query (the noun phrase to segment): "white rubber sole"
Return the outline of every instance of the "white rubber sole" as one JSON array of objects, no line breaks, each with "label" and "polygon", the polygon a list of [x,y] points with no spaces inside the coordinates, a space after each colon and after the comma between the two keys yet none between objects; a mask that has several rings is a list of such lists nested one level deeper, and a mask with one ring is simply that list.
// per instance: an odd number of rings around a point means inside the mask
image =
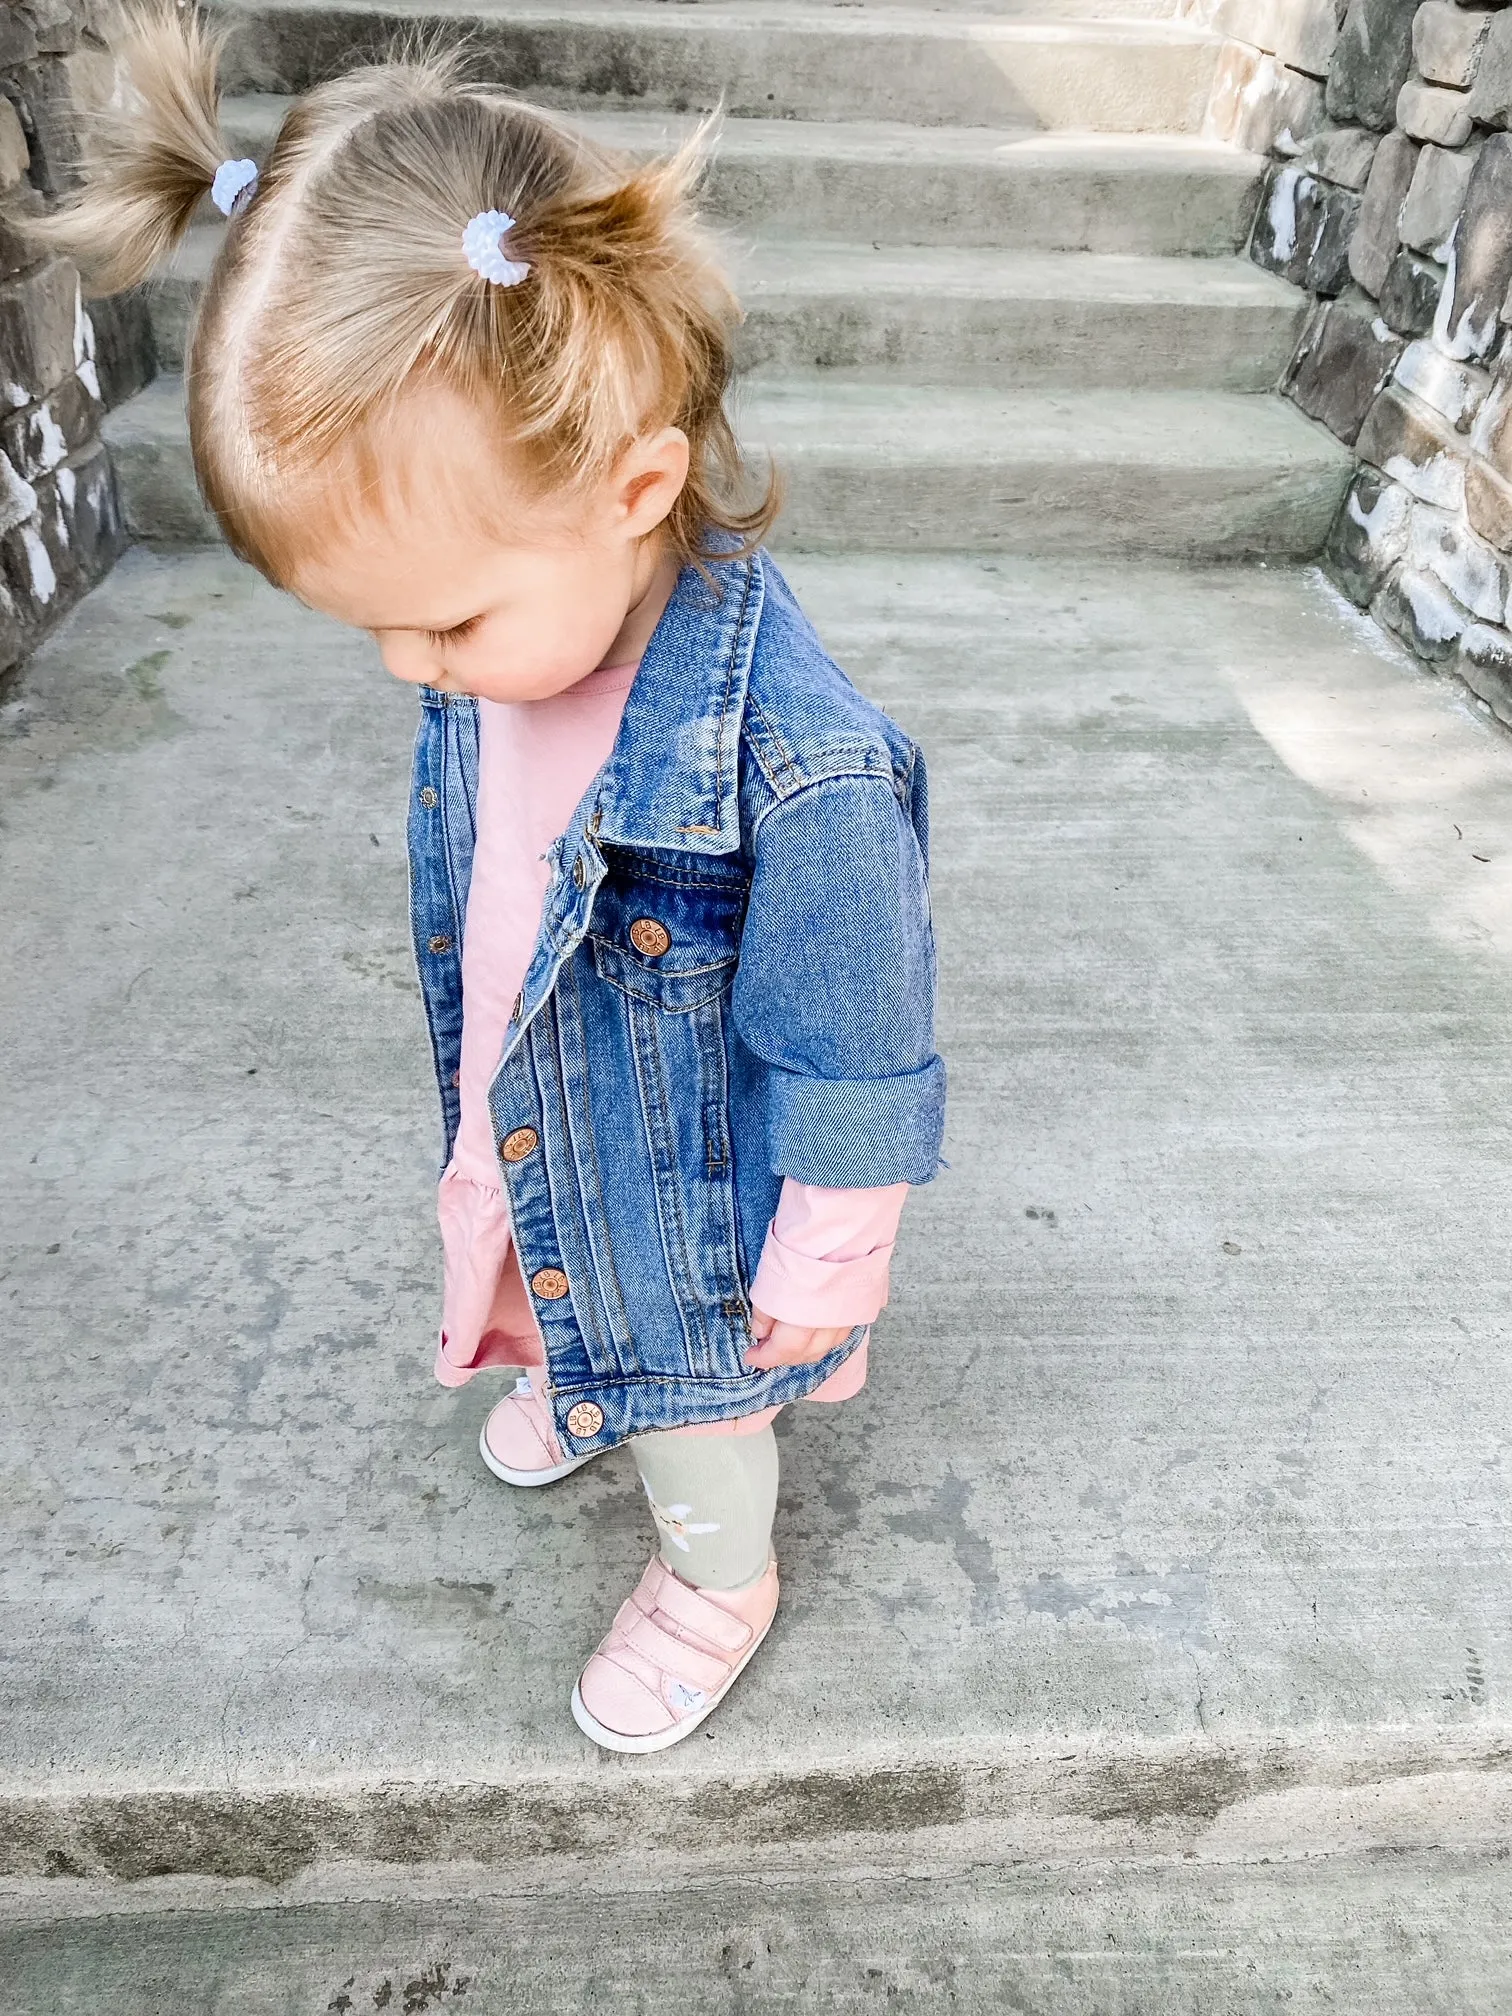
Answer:
[{"label": "white rubber sole", "polygon": [[722,1688],[699,1709],[668,1730],[644,1736],[628,1736],[609,1729],[594,1718],[584,1705],[579,1684],[575,1682],[571,1698],[571,1710],[577,1726],[591,1740],[604,1749],[624,1754],[647,1754],[671,1747],[693,1733],[724,1700],[768,1635],[776,1614],[774,1609],[773,1616],[745,1653]]},{"label": "white rubber sole", "polygon": [[558,1465],[538,1470],[519,1470],[503,1464],[493,1454],[486,1442],[486,1421],[479,1437],[479,1450],[483,1461],[492,1474],[516,1488],[536,1488],[561,1480],[594,1460],[602,1451],[596,1450],[572,1458]]}]

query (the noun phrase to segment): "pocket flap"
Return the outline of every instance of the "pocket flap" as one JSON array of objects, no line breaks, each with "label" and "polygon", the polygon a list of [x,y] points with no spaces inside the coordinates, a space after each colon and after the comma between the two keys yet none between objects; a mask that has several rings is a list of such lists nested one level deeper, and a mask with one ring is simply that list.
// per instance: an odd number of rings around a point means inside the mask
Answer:
[{"label": "pocket flap", "polygon": [[595,935],[591,940],[595,969],[599,976],[625,993],[672,1013],[688,1012],[719,997],[731,984],[738,960],[734,954],[682,969],[661,967],[636,956],[631,950]]}]

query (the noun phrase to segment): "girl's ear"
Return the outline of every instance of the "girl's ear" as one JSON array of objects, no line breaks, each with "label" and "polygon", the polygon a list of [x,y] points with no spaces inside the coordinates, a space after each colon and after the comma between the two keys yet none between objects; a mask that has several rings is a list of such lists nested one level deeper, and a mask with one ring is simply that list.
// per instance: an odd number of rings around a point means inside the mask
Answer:
[{"label": "girl's ear", "polygon": [[680,428],[668,426],[631,444],[617,463],[611,482],[618,529],[626,538],[641,539],[665,521],[687,480],[690,454],[688,438]]}]

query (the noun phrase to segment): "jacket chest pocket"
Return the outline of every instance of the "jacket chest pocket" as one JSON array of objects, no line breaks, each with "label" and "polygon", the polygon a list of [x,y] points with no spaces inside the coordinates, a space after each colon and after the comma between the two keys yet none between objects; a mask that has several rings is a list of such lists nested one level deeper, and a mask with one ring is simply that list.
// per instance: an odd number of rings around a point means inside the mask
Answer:
[{"label": "jacket chest pocket", "polygon": [[747,884],[738,876],[654,874],[630,859],[611,858],[610,872],[595,901],[590,933],[594,965],[598,976],[631,998],[670,1014],[688,1014],[717,1000],[730,987],[736,968]]}]

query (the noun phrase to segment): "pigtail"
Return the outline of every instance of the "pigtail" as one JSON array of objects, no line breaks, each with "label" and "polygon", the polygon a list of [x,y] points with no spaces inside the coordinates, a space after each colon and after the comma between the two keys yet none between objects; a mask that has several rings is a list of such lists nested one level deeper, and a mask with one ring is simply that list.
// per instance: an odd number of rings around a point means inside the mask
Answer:
[{"label": "pigtail", "polygon": [[692,201],[722,122],[716,111],[675,152],[598,186],[565,191],[525,217],[510,238],[510,254],[531,262],[531,276],[511,302],[512,290],[488,289],[498,321],[496,354],[519,359],[521,434],[572,447],[579,473],[604,464],[646,424],[677,424],[688,434],[693,452],[689,480],[668,525],[677,546],[691,558],[709,526],[733,535],[743,552],[758,546],[777,514],[781,498],[775,472],[753,498],[751,476],[723,407],[731,373],[731,336],[742,314],[710,238],[695,216]]},{"label": "pigtail", "polygon": [[100,115],[90,135],[83,189],[54,213],[31,224],[34,237],[75,260],[96,292],[111,293],[143,281],[180,240],[214,181],[224,153],[219,134],[217,73],[221,39],[209,32],[192,8],[156,5],[129,18],[120,49],[132,103]]}]

